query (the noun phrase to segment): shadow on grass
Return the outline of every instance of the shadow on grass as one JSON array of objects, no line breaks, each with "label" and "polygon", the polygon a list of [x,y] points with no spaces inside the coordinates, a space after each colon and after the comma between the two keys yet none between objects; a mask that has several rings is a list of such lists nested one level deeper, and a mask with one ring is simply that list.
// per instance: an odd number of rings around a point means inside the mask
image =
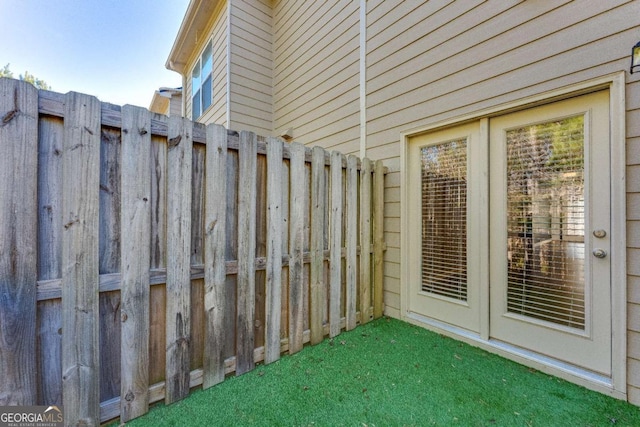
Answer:
[{"label": "shadow on grass", "polygon": [[186,399],[170,406],[157,405],[146,415],[126,424],[131,427],[154,426],[385,426],[611,426],[640,426],[640,409],[629,404],[547,375],[465,344],[394,319],[383,318],[302,351],[239,377],[228,378],[224,383],[204,391],[195,391]]}]

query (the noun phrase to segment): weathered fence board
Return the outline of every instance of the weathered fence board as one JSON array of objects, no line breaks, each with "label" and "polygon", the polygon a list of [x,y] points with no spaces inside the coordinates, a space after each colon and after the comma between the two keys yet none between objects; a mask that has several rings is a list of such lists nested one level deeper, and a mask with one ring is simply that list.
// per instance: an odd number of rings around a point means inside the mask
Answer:
[{"label": "weathered fence board", "polygon": [[[62,200],[60,196],[62,189],[62,160],[64,124],[60,118],[45,117],[39,120],[38,145],[38,281],[53,280],[61,277],[62,211]],[[38,391],[38,402],[45,405],[62,405],[62,373],[61,369],[62,329],[61,299],[57,298],[38,302],[37,315],[37,335],[38,381],[41,386]]]},{"label": "weathered fence board", "polygon": [[325,236],[324,229],[324,210],[326,205],[325,200],[325,175],[324,150],[319,147],[314,147],[312,160],[311,207],[311,226],[310,249],[311,256],[310,273],[310,314],[309,318],[311,334],[311,343],[316,344],[323,340],[323,308],[324,266],[323,253]]},{"label": "weathered fence board", "polygon": [[373,317],[377,319],[383,315],[384,304],[383,303],[383,282],[384,276],[383,265],[384,249],[385,251],[384,240],[384,167],[382,161],[376,161],[374,166],[373,193],[373,216],[374,220],[373,227],[373,255],[374,259],[373,274]]},{"label": "weathered fence board", "polygon": [[36,292],[35,285],[37,278],[37,232],[38,216],[37,193],[38,148],[37,92],[32,85],[2,78],[0,85],[0,179],[0,282],[0,357],[5,362],[0,365],[0,405],[33,405],[37,396],[36,367]]},{"label": "weathered fence board", "polygon": [[265,363],[270,363],[279,359],[281,350],[280,346],[282,282],[282,231],[283,227],[282,204],[283,195],[282,180],[282,171],[283,167],[282,156],[283,142],[276,138],[270,138],[267,142],[267,166],[268,170],[267,183],[268,202],[267,211],[267,224],[268,228],[266,280],[266,315],[265,338]]},{"label": "weathered fence board", "polygon": [[361,250],[360,255],[360,314],[361,324],[369,323],[370,317],[371,291],[370,289],[371,271],[371,258],[370,254],[371,238],[371,185],[372,179],[371,174],[372,168],[371,161],[365,157],[362,162],[361,180],[360,187],[360,246]]},{"label": "weathered fence board", "polygon": [[167,254],[166,315],[166,387],[165,403],[170,404],[187,396],[189,392],[189,384],[190,358],[189,353],[191,322],[190,298],[191,290],[190,258],[191,228],[191,197],[192,145],[190,123],[185,119],[171,117],[169,122],[167,165]]},{"label": "weathered fence board", "polygon": [[346,182],[346,235],[345,239],[346,251],[346,290],[345,294],[346,304],[346,330],[351,330],[356,327],[357,283],[357,255],[358,233],[358,181],[357,158],[351,154],[347,159]]},{"label": "weathered fence board", "polygon": [[237,294],[237,306],[236,375],[240,375],[253,369],[254,365],[254,359],[253,355],[254,347],[255,286],[255,260],[256,244],[255,240],[256,230],[256,173],[257,139],[255,134],[243,131],[240,135],[241,142],[239,152],[239,184],[238,213],[238,271]]},{"label": "weathered fence board", "polygon": [[218,125],[207,126],[206,183],[217,183],[206,187],[205,228],[205,330],[203,388],[208,388],[224,380],[224,334],[225,314],[229,311],[226,307],[229,302],[226,291],[226,268],[225,259],[227,188],[227,134],[226,129]]},{"label": "weathered fence board", "polygon": [[[146,412],[150,403],[164,400],[170,403],[185,397],[193,386],[209,387],[224,380],[226,374],[249,372],[257,362],[273,363],[283,352],[296,353],[307,343],[316,343],[380,314],[383,242],[379,211],[382,201],[382,166],[348,156],[256,135],[154,114],[135,107],[118,107],[81,94],[61,95],[0,78],[0,112],[4,120],[0,127],[0,168],[2,200],[12,200],[0,206],[0,225],[12,229],[2,234],[17,238],[0,240],[0,253],[18,244],[23,250],[21,277],[10,275],[0,256],[0,285],[20,312],[0,306],[4,337],[11,326],[13,341],[0,340],[0,372],[9,380],[0,382],[0,401],[64,405],[67,423],[93,425],[118,416],[125,422]],[[24,374],[12,377],[18,359]]]},{"label": "weathered fence board", "polygon": [[150,131],[151,115],[146,109],[124,105],[122,112],[122,147],[121,182],[128,183],[121,190],[121,222],[123,238],[121,244],[122,274],[121,297],[121,387],[120,396],[122,396],[120,409],[121,419],[124,422],[142,415],[148,411],[149,401],[149,349],[150,255],[151,203],[151,135]]},{"label": "weathered fence board", "polygon": [[330,251],[331,255],[330,266],[329,318],[330,330],[329,336],[333,338],[340,333],[342,282],[342,231],[343,227],[342,223],[343,213],[342,205],[343,199],[343,189],[342,154],[335,151],[331,155],[331,215],[330,222],[331,226],[330,235]]},{"label": "weathered fence board", "polygon": [[62,353],[63,403],[65,410],[65,422],[70,425],[99,425],[100,384],[99,349],[99,291],[98,287],[99,265],[99,195],[100,173],[100,103],[96,98],[76,93],[68,93],[65,100],[64,144],[63,151],[63,190],[62,277]]},{"label": "weathered fence board", "polygon": [[304,205],[303,200],[306,196],[305,191],[305,176],[304,146],[298,143],[292,143],[291,148],[290,173],[290,221],[289,272],[289,352],[293,354],[301,350],[303,345],[304,316],[304,268],[303,264],[304,242]]}]

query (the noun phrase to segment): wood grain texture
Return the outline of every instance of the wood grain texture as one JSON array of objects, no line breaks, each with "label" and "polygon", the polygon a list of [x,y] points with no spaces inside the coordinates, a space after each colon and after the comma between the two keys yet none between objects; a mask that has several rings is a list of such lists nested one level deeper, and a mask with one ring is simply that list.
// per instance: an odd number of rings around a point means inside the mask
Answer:
[{"label": "wood grain texture", "polygon": [[189,367],[190,362],[189,349],[191,337],[191,315],[190,311],[191,291],[190,259],[191,227],[191,208],[192,154],[191,123],[185,119],[171,116],[169,123],[167,162],[167,255],[166,312],[166,404],[170,404],[187,396],[189,392]]},{"label": "wood grain texture", "polygon": [[377,160],[374,165],[373,186],[373,246],[374,250],[373,257],[374,261],[373,270],[373,315],[374,319],[380,318],[383,314],[384,309],[383,292],[384,268],[384,166],[381,160]]},{"label": "wood grain texture", "polygon": [[205,319],[205,334],[203,364],[203,388],[207,388],[224,381],[224,359],[225,315],[230,311],[225,282],[226,278],[226,221],[227,199],[227,133],[224,127],[217,125],[208,125],[207,130],[205,218],[205,297],[204,301]]},{"label": "wood grain texture", "polygon": [[266,298],[265,352],[265,364],[278,360],[280,356],[280,344],[282,284],[282,251],[283,229],[283,193],[282,180],[283,160],[282,156],[283,144],[279,138],[270,138],[267,142],[267,192],[268,196],[267,209],[267,237]]},{"label": "wood grain texture", "polygon": [[[99,222],[99,274],[116,274],[120,272],[121,221],[120,217],[121,203],[121,133],[119,129],[103,127],[100,132],[100,184],[99,201],[100,205]],[[121,364],[121,325],[120,316],[121,300],[119,292],[100,292],[99,297],[100,361],[100,400],[104,401],[120,395],[121,387],[120,380]]]},{"label": "wood grain texture", "polygon": [[289,344],[289,353],[293,354],[301,350],[303,346],[304,318],[304,266],[303,262],[304,246],[304,229],[305,219],[304,210],[306,194],[305,181],[305,151],[304,146],[298,143],[292,143],[290,147],[291,151],[290,168],[290,199],[289,228]]},{"label": "wood grain texture", "polygon": [[99,305],[98,286],[99,264],[99,222],[100,146],[100,103],[96,98],[71,92],[65,96],[65,113],[63,159],[63,214],[62,257],[62,351],[63,403],[65,410],[65,422],[69,425],[99,425],[100,360],[99,355]]},{"label": "wood grain texture", "polygon": [[148,390],[149,384],[149,334],[150,272],[151,188],[151,115],[146,109],[125,105],[122,110],[122,147],[121,182],[125,184],[121,190],[121,222],[122,228],[121,255],[122,274],[121,297],[121,397],[120,418],[123,423],[148,412],[149,400]]},{"label": "wood grain texture", "polygon": [[254,365],[253,351],[255,338],[254,333],[255,305],[255,264],[256,242],[256,185],[257,139],[255,133],[242,131],[240,135],[239,162],[238,225],[238,266],[237,285],[236,362],[236,375],[241,375],[253,369]]},{"label": "wood grain texture", "polygon": [[[61,119],[52,117],[41,117],[39,121],[38,142],[38,281],[59,279],[61,275],[62,233],[62,159],[64,124]],[[57,299],[38,302],[37,317],[38,396],[39,405],[62,405],[62,373],[61,368],[62,330],[61,289]]]},{"label": "wood grain texture", "polygon": [[369,322],[371,314],[371,255],[370,251],[371,243],[371,205],[372,199],[371,195],[372,185],[372,162],[367,158],[362,159],[362,168],[360,172],[360,255],[360,281],[359,286],[360,292],[360,302],[361,324],[365,324]]},{"label": "wood grain texture", "polygon": [[324,228],[324,213],[326,192],[325,183],[325,179],[324,150],[320,147],[314,147],[312,160],[311,207],[311,226],[310,249],[311,254],[310,271],[310,317],[311,345],[321,342],[323,338],[323,295],[324,281],[323,250],[325,237]]},{"label": "wood grain texture", "polygon": [[33,86],[25,82],[0,78],[0,183],[0,273],[0,359],[0,405],[32,405],[36,403],[37,392],[36,367],[36,304],[38,208],[37,201],[38,141],[38,92]]},{"label": "wood grain texture", "polygon": [[331,205],[330,228],[330,275],[329,298],[329,318],[330,330],[329,337],[336,337],[340,332],[342,284],[342,267],[343,213],[343,174],[342,163],[343,155],[336,151],[331,152]]},{"label": "wood grain texture", "polygon": [[347,159],[346,182],[346,205],[345,226],[346,234],[345,238],[346,256],[345,263],[346,273],[345,309],[346,325],[346,330],[351,330],[355,328],[357,324],[356,315],[357,291],[357,268],[358,220],[358,181],[357,158],[353,155],[349,155]]}]

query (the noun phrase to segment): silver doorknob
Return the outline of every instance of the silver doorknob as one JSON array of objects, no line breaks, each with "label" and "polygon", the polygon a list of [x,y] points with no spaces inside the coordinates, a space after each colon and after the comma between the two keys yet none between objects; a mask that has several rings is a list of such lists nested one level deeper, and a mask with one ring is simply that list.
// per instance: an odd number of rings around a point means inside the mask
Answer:
[{"label": "silver doorknob", "polygon": [[605,250],[600,248],[597,248],[593,250],[593,255],[598,258],[604,258],[607,256],[607,252]]}]

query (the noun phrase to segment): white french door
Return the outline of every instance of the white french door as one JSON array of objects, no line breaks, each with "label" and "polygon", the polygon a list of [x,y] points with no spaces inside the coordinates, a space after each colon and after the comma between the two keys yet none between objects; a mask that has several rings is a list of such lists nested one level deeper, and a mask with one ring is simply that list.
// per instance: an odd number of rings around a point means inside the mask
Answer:
[{"label": "white french door", "polygon": [[486,156],[486,150],[479,140],[479,122],[468,124],[411,138],[408,156],[411,178],[409,182],[409,222],[411,229],[409,236],[411,249],[408,262],[411,266],[409,309],[417,313],[426,314],[431,318],[475,332],[479,332],[481,305],[480,287],[477,281],[481,267],[481,260],[475,245],[480,242],[485,231],[478,218],[468,207],[480,203],[481,192],[478,187],[486,177],[486,166],[474,160]]},{"label": "white french door", "polygon": [[498,341],[606,376],[612,373],[612,331],[610,251],[610,159],[609,92],[603,91],[412,137],[407,145],[407,191],[408,297],[406,303],[408,311],[477,335],[479,339]]},{"label": "white french door", "polygon": [[490,121],[490,202],[491,218],[490,337],[521,347],[606,375],[611,375],[611,323],[610,236],[609,105],[608,92],[605,91],[495,118]]}]

